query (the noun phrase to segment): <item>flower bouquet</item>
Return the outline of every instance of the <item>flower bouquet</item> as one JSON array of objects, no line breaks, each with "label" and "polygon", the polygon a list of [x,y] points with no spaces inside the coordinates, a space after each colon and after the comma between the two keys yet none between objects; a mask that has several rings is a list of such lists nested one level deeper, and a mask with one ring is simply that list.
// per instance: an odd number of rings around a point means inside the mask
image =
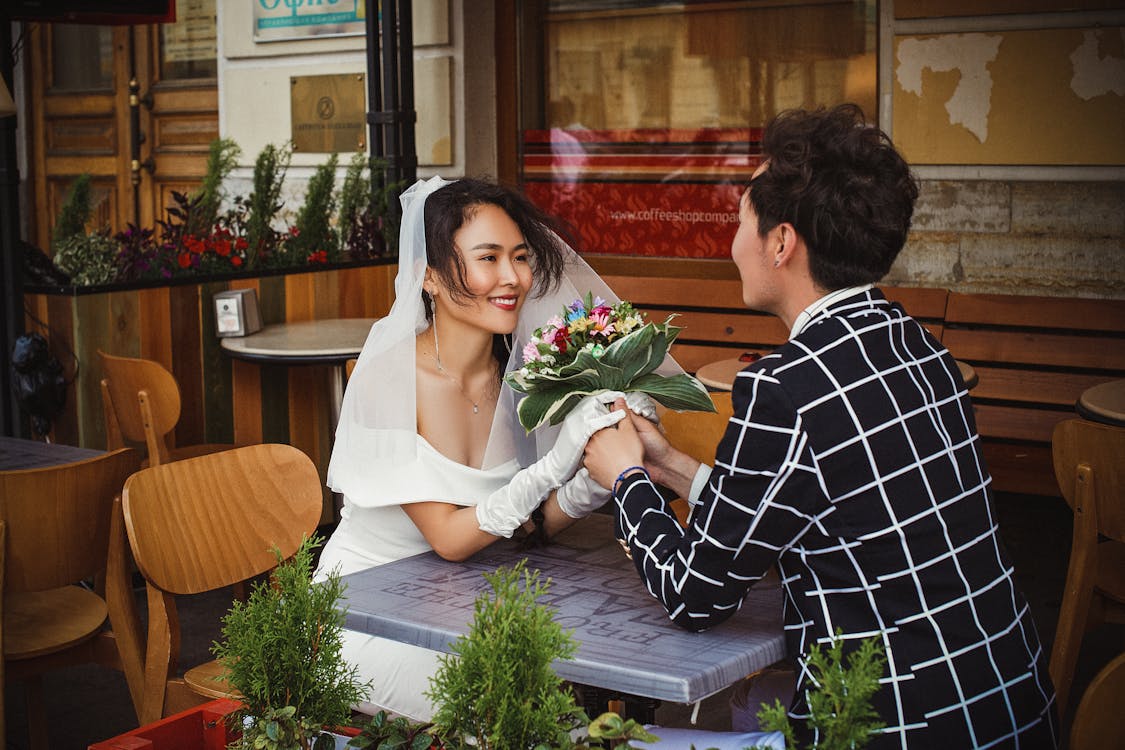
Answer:
[{"label": "flower bouquet", "polygon": [[504,376],[511,388],[528,395],[519,402],[518,415],[522,426],[529,432],[545,423],[557,426],[583,397],[603,391],[643,392],[670,409],[714,412],[715,408],[704,386],[692,376],[682,373],[671,377],[655,374],[681,328],[670,325],[673,315],[661,324],[650,323],[627,301],[610,304],[587,293],[584,299],[576,300],[536,330],[523,351],[524,366]]}]

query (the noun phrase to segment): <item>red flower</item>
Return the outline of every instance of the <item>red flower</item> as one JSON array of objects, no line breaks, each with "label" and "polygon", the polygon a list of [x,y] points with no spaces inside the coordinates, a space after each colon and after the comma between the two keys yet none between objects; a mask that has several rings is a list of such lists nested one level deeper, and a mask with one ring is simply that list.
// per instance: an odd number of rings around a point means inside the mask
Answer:
[{"label": "red flower", "polygon": [[244,261],[240,256],[236,255],[230,258],[230,261],[233,267],[240,267]]},{"label": "red flower", "polygon": [[560,353],[565,353],[567,350],[569,342],[569,331],[564,327],[563,327],[556,330],[552,343],[558,347]]},{"label": "red flower", "polygon": [[244,237],[239,237],[235,242],[235,249],[239,251],[246,250],[249,246],[248,242]]},{"label": "red flower", "polygon": [[307,263],[327,263],[327,252],[324,250],[317,250],[310,254],[307,259]]},{"label": "red flower", "polygon": [[214,243],[214,250],[219,256],[226,257],[230,256],[231,252],[231,243],[229,239],[221,238]]},{"label": "red flower", "polygon": [[190,267],[192,265],[191,254],[188,252],[181,252],[178,257],[178,263],[180,267],[185,269]]}]

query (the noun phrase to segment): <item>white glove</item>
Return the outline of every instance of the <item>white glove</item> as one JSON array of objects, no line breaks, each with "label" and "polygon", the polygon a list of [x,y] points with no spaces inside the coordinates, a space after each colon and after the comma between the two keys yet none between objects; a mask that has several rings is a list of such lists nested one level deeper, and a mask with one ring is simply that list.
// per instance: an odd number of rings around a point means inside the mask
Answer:
[{"label": "white glove", "polygon": [[625,394],[625,400],[628,407],[631,411],[655,424],[659,424],[659,420],[657,415],[656,402],[649,396],[642,392],[636,391],[632,391]]},{"label": "white glove", "polygon": [[475,507],[479,529],[497,536],[510,537],[516,528],[524,523],[547,495],[573,476],[579,467],[587,441],[597,431],[616,423],[625,417],[625,412],[610,412],[606,405],[621,397],[620,392],[607,392],[584,398],[566,417],[554,447],[537,462],[518,472],[506,486],[497,490]]},{"label": "white glove", "polygon": [[587,469],[583,468],[576,473],[574,477],[565,483],[557,490],[556,497],[559,507],[564,513],[572,518],[579,519],[587,516],[608,501],[612,494],[610,490],[603,487],[592,479]]}]

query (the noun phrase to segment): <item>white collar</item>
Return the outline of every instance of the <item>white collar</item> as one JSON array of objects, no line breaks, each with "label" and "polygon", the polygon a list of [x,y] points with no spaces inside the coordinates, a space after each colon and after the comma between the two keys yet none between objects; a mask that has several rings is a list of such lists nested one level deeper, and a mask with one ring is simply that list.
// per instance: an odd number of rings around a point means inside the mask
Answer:
[{"label": "white collar", "polygon": [[823,310],[840,300],[872,289],[874,284],[868,284],[845,288],[831,292],[813,302],[800,313],[795,320],[788,338],[793,339],[802,332],[805,327]]}]

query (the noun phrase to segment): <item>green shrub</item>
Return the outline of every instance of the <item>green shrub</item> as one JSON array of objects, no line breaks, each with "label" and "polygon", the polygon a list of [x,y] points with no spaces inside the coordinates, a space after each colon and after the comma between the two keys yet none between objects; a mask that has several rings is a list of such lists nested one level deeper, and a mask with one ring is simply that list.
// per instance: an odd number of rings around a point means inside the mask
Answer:
[{"label": "green shrub", "polygon": [[475,601],[475,615],[468,634],[458,639],[452,646],[453,656],[444,656],[427,694],[437,707],[434,721],[436,732],[450,750],[472,746],[480,750],[503,750],[530,749],[538,747],[573,748],[569,732],[585,724],[585,716],[570,690],[550,667],[555,659],[569,659],[577,649],[571,636],[553,621],[551,610],[536,601],[548,590],[538,571],[528,572],[522,560],[514,569],[501,568],[485,577],[492,586],[492,594],[484,593]]},{"label": "green shrub", "polygon": [[247,267],[255,268],[263,257],[278,245],[279,235],[272,224],[283,204],[280,198],[284,180],[292,155],[291,144],[287,143],[279,147],[268,143],[257,157],[253,172],[253,190],[247,202],[246,237],[249,245]]},{"label": "green shrub", "polygon": [[[839,630],[827,652],[813,644],[806,662],[814,687],[806,693],[810,714],[809,725],[820,732],[816,750],[857,750],[867,745],[872,738],[872,733],[885,726],[871,705],[871,699],[878,690],[886,661],[881,641],[874,637],[862,640],[858,648],[849,654],[845,663],[843,652],[844,641]],[[764,705],[758,715],[760,726],[766,731],[780,731],[785,735],[787,750],[796,749],[794,733],[785,707],[776,699],[772,706]]]},{"label": "green shrub", "polygon": [[338,574],[330,574],[325,582],[312,584],[313,550],[323,541],[315,536],[304,541],[291,560],[280,562],[271,580],[258,583],[245,603],[236,601],[223,621],[222,640],[212,645],[212,652],[222,662],[228,682],[242,694],[244,707],[230,716],[231,726],[242,727],[244,718],[250,717],[253,723],[245,727],[239,747],[250,749],[270,746],[282,750],[309,748],[323,726],[342,726],[350,723],[352,706],[366,697],[370,686],[360,681],[357,668],[346,663],[342,655],[343,612],[336,610],[344,589]]},{"label": "green shrub", "polygon": [[60,243],[75,236],[86,234],[86,225],[89,221],[91,210],[91,176],[87,174],[81,174],[75,180],[68,191],[60,208],[53,232],[53,247],[57,250]]}]

